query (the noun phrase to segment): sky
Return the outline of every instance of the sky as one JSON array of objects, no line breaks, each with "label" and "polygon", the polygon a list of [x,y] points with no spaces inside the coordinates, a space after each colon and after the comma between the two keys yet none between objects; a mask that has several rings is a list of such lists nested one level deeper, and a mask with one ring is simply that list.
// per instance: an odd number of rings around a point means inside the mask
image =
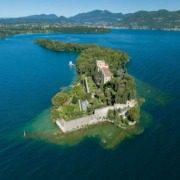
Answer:
[{"label": "sky", "polygon": [[57,16],[63,15],[67,17],[72,16],[79,13],[86,12],[97,9],[106,10],[108,10],[114,12],[119,12],[126,13],[135,12],[139,10],[156,10],[160,9],[175,10],[180,10],[180,0],[0,0],[0,17],[17,17],[44,13],[45,14],[54,14],[59,15]]}]

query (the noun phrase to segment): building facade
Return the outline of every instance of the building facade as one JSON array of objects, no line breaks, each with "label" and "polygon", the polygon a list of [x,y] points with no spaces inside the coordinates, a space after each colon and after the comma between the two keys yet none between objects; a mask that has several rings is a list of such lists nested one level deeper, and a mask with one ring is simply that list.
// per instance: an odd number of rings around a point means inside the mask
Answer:
[{"label": "building facade", "polygon": [[98,72],[101,72],[102,74],[102,79],[103,77],[102,81],[103,79],[103,84],[105,84],[112,79],[112,74],[109,68],[109,65],[107,63],[106,64],[104,60],[97,60],[96,63],[97,68]]}]

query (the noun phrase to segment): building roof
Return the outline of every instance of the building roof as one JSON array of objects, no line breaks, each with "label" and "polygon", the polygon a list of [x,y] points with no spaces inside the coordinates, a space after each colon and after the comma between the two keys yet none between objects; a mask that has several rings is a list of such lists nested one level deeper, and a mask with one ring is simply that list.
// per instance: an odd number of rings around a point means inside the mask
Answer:
[{"label": "building roof", "polygon": [[110,68],[102,68],[102,73],[105,75],[103,76],[110,77],[112,76],[112,74],[109,69]]},{"label": "building roof", "polygon": [[97,60],[96,63],[99,68],[107,67],[108,68],[109,67],[108,64],[105,64],[107,63],[103,60]]}]

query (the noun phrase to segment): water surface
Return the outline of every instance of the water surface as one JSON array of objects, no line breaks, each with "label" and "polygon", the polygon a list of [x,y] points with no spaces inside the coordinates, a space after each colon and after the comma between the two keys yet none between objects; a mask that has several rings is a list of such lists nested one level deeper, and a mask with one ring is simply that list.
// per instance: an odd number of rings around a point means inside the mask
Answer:
[{"label": "water surface", "polygon": [[[0,134],[0,179],[4,180],[19,179],[79,179],[147,179],[180,179],[180,133],[179,129],[180,125],[179,117],[180,101],[180,33],[176,32],[150,31],[122,30],[114,30],[112,33],[99,35],[75,35],[53,34],[45,35],[41,34],[33,35],[20,35],[0,41]],[[51,98],[60,88],[68,86],[72,82],[76,72],[68,67],[68,60],[76,61],[77,54],[55,53],[39,47],[31,42],[37,38],[46,38],[70,42],[93,43],[125,51],[131,56],[131,62],[128,66],[129,73],[133,75],[137,80],[139,94],[146,97],[146,102],[142,109],[151,115],[153,120],[150,126],[140,135],[132,139],[126,141],[113,151],[104,150],[96,141],[92,140],[85,141],[76,146],[69,148],[36,140],[29,140],[21,138],[21,133],[19,129],[32,122],[34,118],[51,105]]]}]

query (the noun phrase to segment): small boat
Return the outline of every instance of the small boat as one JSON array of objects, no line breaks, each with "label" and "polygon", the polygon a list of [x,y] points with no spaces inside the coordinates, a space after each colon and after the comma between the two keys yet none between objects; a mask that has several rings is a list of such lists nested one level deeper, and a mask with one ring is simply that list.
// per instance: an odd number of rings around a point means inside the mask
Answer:
[{"label": "small boat", "polygon": [[71,67],[76,65],[71,62],[73,61],[69,61],[69,66]]}]

